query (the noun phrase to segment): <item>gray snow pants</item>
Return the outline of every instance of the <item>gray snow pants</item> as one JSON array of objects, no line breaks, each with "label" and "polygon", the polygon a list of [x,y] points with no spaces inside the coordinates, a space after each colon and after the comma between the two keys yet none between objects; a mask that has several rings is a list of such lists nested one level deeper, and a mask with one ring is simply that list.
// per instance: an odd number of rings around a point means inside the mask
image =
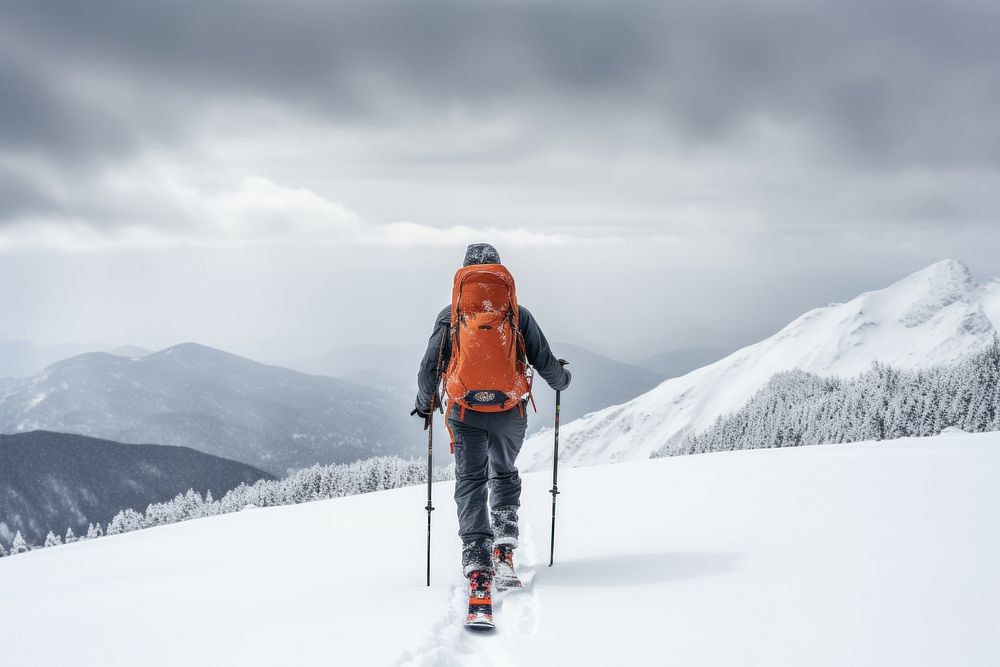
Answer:
[{"label": "gray snow pants", "polygon": [[466,576],[474,570],[492,571],[492,549],[494,545],[508,544],[516,547],[518,540],[517,514],[520,503],[521,482],[515,462],[524,440],[527,423],[527,409],[523,405],[504,412],[488,413],[466,410],[462,420],[460,406],[453,405],[448,414],[448,425],[453,436],[455,455],[455,492],[460,536],[463,542],[463,571]]}]

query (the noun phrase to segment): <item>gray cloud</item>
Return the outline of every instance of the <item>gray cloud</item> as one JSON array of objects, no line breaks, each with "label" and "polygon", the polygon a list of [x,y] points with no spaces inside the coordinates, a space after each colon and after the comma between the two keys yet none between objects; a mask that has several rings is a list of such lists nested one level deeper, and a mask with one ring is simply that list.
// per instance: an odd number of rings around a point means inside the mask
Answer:
[{"label": "gray cloud", "polygon": [[0,165],[0,227],[10,220],[19,216],[40,212],[48,212],[59,211],[61,207],[57,200],[34,180],[12,169]]},{"label": "gray cloud", "polygon": [[[598,125],[597,139],[639,119],[656,123],[662,132],[691,143],[723,141],[762,118],[801,126],[823,149],[847,159],[895,164],[996,164],[1000,159],[1000,132],[990,113],[1000,102],[1000,41],[995,39],[999,25],[995,2],[952,2],[744,3],[568,3],[429,2],[361,3],[186,2],[136,3],[103,0],[96,2],[8,2],[4,21],[37,60],[64,77],[93,68],[153,97],[179,95],[195,106],[182,116],[145,119],[158,124],[188,123],[202,106],[218,99],[261,99],[338,122],[365,124],[403,122],[457,108],[485,114],[512,112],[532,115],[540,133],[558,132],[561,125]],[[66,130],[78,124],[52,115],[52,97],[30,88],[21,102],[6,111],[7,120],[32,119],[39,124],[29,136],[78,147],[81,133]],[[81,121],[101,138],[102,129],[91,114]],[[38,80],[29,70],[15,84]],[[142,132],[142,118],[131,118]]]},{"label": "gray cloud", "polygon": [[35,67],[34,63],[22,53],[11,54],[8,49],[0,47],[0,137],[0,149],[20,154],[43,155],[53,159],[88,160],[99,157],[106,158],[133,152],[139,146],[139,137],[114,117],[113,109],[95,105],[70,91],[64,72],[51,73]]}]

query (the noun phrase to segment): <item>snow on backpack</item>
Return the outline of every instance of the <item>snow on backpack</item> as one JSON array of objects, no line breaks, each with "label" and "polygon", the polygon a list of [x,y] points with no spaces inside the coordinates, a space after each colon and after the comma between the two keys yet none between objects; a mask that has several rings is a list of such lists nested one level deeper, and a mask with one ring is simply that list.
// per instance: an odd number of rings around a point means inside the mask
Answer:
[{"label": "snow on backpack", "polygon": [[483,264],[464,267],[458,270],[454,279],[451,314],[451,356],[445,375],[445,387],[450,400],[460,406],[463,420],[466,409],[483,412],[499,412],[516,407],[523,409],[521,401],[530,395],[531,384],[520,326],[514,279],[508,270],[501,264]]}]

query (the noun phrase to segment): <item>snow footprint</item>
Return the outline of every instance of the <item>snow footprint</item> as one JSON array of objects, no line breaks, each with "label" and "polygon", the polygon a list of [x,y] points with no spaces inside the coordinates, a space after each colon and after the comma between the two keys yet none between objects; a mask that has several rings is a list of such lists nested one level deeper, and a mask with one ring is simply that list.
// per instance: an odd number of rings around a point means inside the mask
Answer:
[{"label": "snow footprint", "polygon": [[519,637],[530,637],[538,632],[540,617],[540,599],[534,584],[536,554],[528,526],[524,526],[521,548],[526,565],[521,572],[523,587],[494,595],[494,617],[498,628],[494,631],[470,631],[461,625],[467,610],[467,588],[464,583],[452,586],[449,605],[443,616],[430,631],[428,640],[415,651],[405,653],[396,664],[400,667],[502,667],[517,665],[506,646]]},{"label": "snow footprint", "polygon": [[521,574],[523,589],[507,591],[500,596],[501,618],[498,618],[498,626],[501,622],[509,634],[524,637],[530,637],[537,633],[540,624],[541,608],[539,593],[534,584],[535,573],[538,566],[536,552],[529,525],[526,524],[522,532],[521,547],[526,565]]}]

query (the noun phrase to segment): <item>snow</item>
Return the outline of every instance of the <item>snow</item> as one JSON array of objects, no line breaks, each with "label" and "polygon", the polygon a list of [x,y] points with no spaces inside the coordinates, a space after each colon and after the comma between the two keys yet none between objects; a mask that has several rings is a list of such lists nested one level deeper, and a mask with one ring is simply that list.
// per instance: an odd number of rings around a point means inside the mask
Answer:
[{"label": "snow", "polygon": [[38,405],[42,402],[47,398],[48,394],[44,392],[42,392],[32,397],[24,409],[25,412],[29,411]]},{"label": "snow", "polygon": [[[742,349],[717,362],[667,382],[621,406],[614,406],[562,425],[560,435],[560,463],[569,467],[647,458],[650,453],[688,431],[705,429],[718,417],[736,411],[777,372],[796,368],[821,375],[854,376],[864,371],[876,360],[899,368],[917,369],[954,361],[988,346],[1000,323],[1000,280],[976,283],[963,263],[946,259],[883,289],[865,293],[846,303],[817,308],[801,316],[772,337]],[[521,464],[524,470],[546,469],[551,466],[551,432],[543,432],[526,440]],[[572,387],[562,395],[564,404],[573,400]]]},{"label": "snow", "polygon": [[516,556],[533,581],[525,590],[509,593],[497,606],[498,632],[489,636],[460,629],[463,590],[450,482],[435,484],[433,586],[424,588],[425,487],[415,487],[289,507],[259,509],[62,546],[0,560],[0,647],[9,664],[149,665],[270,664],[323,665],[973,665],[1000,664],[1000,573],[1000,434],[951,433],[933,438],[686,456],[561,471],[555,568],[547,568],[551,477],[546,473],[524,475],[523,543]]}]

